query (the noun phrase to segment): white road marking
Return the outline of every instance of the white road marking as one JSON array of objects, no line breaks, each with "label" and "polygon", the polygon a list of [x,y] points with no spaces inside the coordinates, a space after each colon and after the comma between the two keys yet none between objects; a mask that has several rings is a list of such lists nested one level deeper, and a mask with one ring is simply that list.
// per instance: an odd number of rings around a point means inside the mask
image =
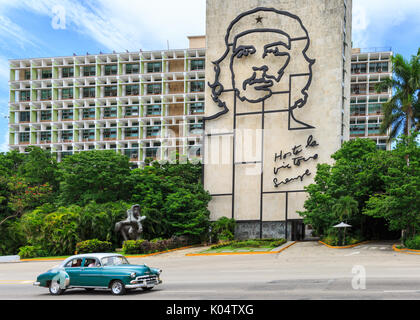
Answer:
[{"label": "white road marking", "polygon": [[355,252],[345,255],[346,256],[350,256],[360,254],[360,251],[356,252]]},{"label": "white road marking", "polygon": [[370,247],[370,250],[374,250],[378,248],[376,247]]}]

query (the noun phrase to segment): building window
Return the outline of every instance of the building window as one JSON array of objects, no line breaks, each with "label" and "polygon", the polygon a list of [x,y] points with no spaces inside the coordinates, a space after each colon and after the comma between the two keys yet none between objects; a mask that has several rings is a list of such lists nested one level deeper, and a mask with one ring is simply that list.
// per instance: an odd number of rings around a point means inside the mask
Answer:
[{"label": "building window", "polygon": [[352,64],[351,67],[351,73],[354,74],[362,74],[366,73],[367,69],[367,65],[366,63],[363,63],[359,64]]},{"label": "building window", "polygon": [[62,141],[65,142],[71,142],[73,139],[73,131],[67,130],[69,131],[62,131]]},{"label": "building window", "polygon": [[25,132],[23,133],[19,133],[19,141],[20,143],[24,143],[29,142],[30,138],[30,134],[29,132]]},{"label": "building window", "polygon": [[107,86],[109,87],[105,87],[104,91],[104,95],[105,97],[109,97],[113,96],[113,97],[117,96],[117,86]]},{"label": "building window", "polygon": [[85,77],[90,76],[95,76],[96,74],[96,67],[94,66],[86,66],[88,67],[83,67],[83,74]]},{"label": "building window", "polygon": [[388,72],[388,62],[379,62],[377,63],[370,63],[369,70],[371,73],[375,73]]},{"label": "building window", "polygon": [[113,140],[117,138],[117,129],[104,129],[103,134],[104,139],[109,140]]},{"label": "building window", "polygon": [[205,85],[204,81],[193,81],[195,82],[191,82],[191,92],[202,92],[204,91],[204,87]]},{"label": "building window", "polygon": [[149,158],[156,158],[157,156],[158,148],[146,148],[146,157]]},{"label": "building window", "polygon": [[106,65],[105,68],[105,74],[106,76],[113,75],[117,75],[118,71],[118,66],[116,65]]},{"label": "building window", "polygon": [[19,116],[20,122],[30,122],[30,112],[20,112],[20,118]]},{"label": "building window", "polygon": [[[379,135],[380,133],[380,128],[381,124],[379,123],[371,123],[371,121],[370,119],[368,126],[368,134],[371,135]],[[373,121],[375,121],[374,119]]]},{"label": "building window", "polygon": [[162,63],[160,62],[152,62],[147,64],[147,72],[150,73],[154,73],[161,72],[162,70]]},{"label": "building window", "polygon": [[69,78],[74,77],[74,68],[72,67],[70,68],[63,68],[62,71],[62,77],[65,78]]},{"label": "building window", "polygon": [[84,109],[83,112],[83,119],[91,119],[95,118],[95,108],[87,108],[89,109]]},{"label": "building window", "polygon": [[137,106],[127,106],[125,109],[125,116],[128,117],[135,116],[139,116],[139,107]]},{"label": "building window", "polygon": [[156,137],[160,135],[160,133],[161,127],[159,126],[150,126],[152,127],[147,127],[146,132],[147,137]]},{"label": "building window", "polygon": [[24,77],[25,80],[30,80],[31,78],[31,74],[30,70],[25,70]]},{"label": "building window", "polygon": [[126,128],[125,131],[125,137],[128,138],[137,138],[139,135],[139,129],[137,128]]},{"label": "building window", "polygon": [[146,115],[149,116],[156,116],[161,115],[162,110],[161,105],[149,105],[148,107],[147,105]]},{"label": "building window", "polygon": [[52,96],[52,90],[48,89],[44,90],[41,90],[41,100],[51,100]]},{"label": "building window", "polygon": [[382,105],[378,103],[376,104],[369,104],[368,109],[369,114],[380,114],[382,111]]},{"label": "building window", "polygon": [[364,124],[360,125],[352,125],[351,123],[350,128],[350,135],[364,136],[365,134],[365,126]]},{"label": "building window", "polygon": [[191,63],[191,70],[193,71],[200,70],[204,70],[205,68],[205,61],[203,60],[192,60]]},{"label": "building window", "polygon": [[41,121],[50,121],[52,117],[52,115],[51,111],[41,111]]},{"label": "building window", "polygon": [[62,99],[73,99],[73,88],[68,88],[66,89],[62,89]]},{"label": "building window", "polygon": [[126,88],[126,94],[127,96],[132,95],[139,95],[139,85],[127,85]]},{"label": "building window", "polygon": [[52,69],[43,69],[41,75],[42,79],[48,79],[52,78]]},{"label": "building window", "polygon": [[189,127],[191,132],[192,131],[199,130],[200,132],[203,128],[203,122],[204,121],[200,120],[196,123],[195,124],[194,120],[190,120]]},{"label": "building window", "polygon": [[41,132],[40,139],[43,142],[50,142],[51,140],[51,132]]},{"label": "building window", "polygon": [[95,139],[95,130],[83,130],[82,136],[84,141],[90,141]]},{"label": "building window", "polygon": [[191,114],[192,114],[204,113],[204,103],[202,102],[198,102],[200,103],[192,103],[190,106]]},{"label": "building window", "polygon": [[147,94],[161,94],[162,92],[162,84],[148,84],[147,87]]},{"label": "building window", "polygon": [[73,110],[62,110],[62,120],[72,120],[73,118]]},{"label": "building window", "polygon": [[117,108],[115,107],[107,107],[105,108],[104,109],[104,118],[116,118],[117,116]]},{"label": "building window", "polygon": [[138,159],[138,149],[126,149],[124,152],[125,155],[131,159]]},{"label": "building window", "polygon": [[20,101],[30,101],[30,91],[20,91]]},{"label": "building window", "polygon": [[94,98],[95,96],[95,87],[86,87],[84,88],[83,89],[83,97],[86,98],[92,98],[90,97]]},{"label": "building window", "polygon": [[126,64],[126,74],[138,74],[139,72],[139,64]]},{"label": "building window", "polygon": [[358,104],[354,105],[351,105],[350,108],[350,113],[352,116],[356,116],[365,115],[366,113],[366,105],[364,104]]}]

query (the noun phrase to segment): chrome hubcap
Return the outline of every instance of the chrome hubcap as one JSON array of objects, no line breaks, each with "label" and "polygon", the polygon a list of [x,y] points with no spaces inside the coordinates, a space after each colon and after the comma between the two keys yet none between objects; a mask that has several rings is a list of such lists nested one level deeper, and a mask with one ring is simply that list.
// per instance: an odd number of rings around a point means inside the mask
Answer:
[{"label": "chrome hubcap", "polygon": [[112,286],[112,290],[114,293],[119,294],[121,292],[122,288],[122,284],[119,282],[114,282]]},{"label": "chrome hubcap", "polygon": [[57,293],[59,289],[59,285],[58,282],[54,281],[51,285],[51,292],[55,294]]}]

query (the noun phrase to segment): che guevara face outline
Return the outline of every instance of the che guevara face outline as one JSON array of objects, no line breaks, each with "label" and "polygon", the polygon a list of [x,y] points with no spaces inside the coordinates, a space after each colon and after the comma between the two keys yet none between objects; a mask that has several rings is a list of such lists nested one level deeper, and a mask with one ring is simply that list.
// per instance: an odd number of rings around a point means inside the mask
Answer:
[{"label": "che guevara face outline", "polygon": [[[290,62],[291,56],[289,52],[291,49],[290,40],[290,36],[286,33],[280,30],[272,29],[256,29],[243,32],[235,37],[232,49],[233,52],[231,57],[230,68],[232,75],[232,85],[238,98],[242,101],[247,101],[251,103],[259,103],[271,97],[275,91],[275,85],[282,80],[284,73]],[[261,33],[268,36],[271,40],[267,43],[263,45],[252,44],[252,37],[255,37],[255,33]],[[237,72],[239,68],[244,69],[243,59],[247,61],[245,65],[250,67],[247,71]]]},{"label": "che guevara face outline", "polygon": [[[300,130],[314,128],[295,118],[294,110],[305,106],[308,99],[308,91],[312,81],[312,68],[316,61],[308,57],[307,52],[310,46],[310,38],[307,30],[299,17],[286,11],[271,8],[258,7],[241,14],[230,23],[225,38],[226,50],[218,60],[213,61],[214,74],[214,82],[208,82],[213,102],[221,109],[214,114],[204,117],[206,121],[216,119],[229,112],[233,106],[228,106],[227,102],[224,97],[224,93],[235,91],[236,97],[240,100],[255,103],[261,102],[266,100],[276,93],[287,93],[275,87],[279,82],[283,83],[287,79],[283,74],[289,65],[287,61],[279,59],[277,70],[266,63],[257,63],[252,66],[251,72],[245,73],[246,79],[238,78],[239,73],[235,71],[235,64],[243,58],[251,58],[253,51],[257,54],[258,48],[249,47],[247,51],[242,50],[241,46],[245,47],[244,43],[240,43],[247,35],[256,32],[267,32],[276,33],[283,43],[277,44],[277,52],[274,47],[263,57],[267,58],[269,54],[275,54],[279,57],[287,60],[287,53],[291,54],[295,50],[293,45],[294,41],[305,41],[304,48],[294,53],[301,55],[307,63],[308,72],[304,74],[296,74],[290,73],[290,77],[303,76],[307,78],[306,84],[299,88],[300,94],[296,99],[290,101],[289,110],[289,130]],[[264,28],[264,24],[238,33],[234,28],[241,28],[240,23],[243,19],[257,19],[261,13],[265,19],[272,21],[279,19],[290,21],[293,33],[287,34],[285,30],[271,27]],[[232,89],[220,79],[225,70],[222,64],[225,59],[229,59],[230,66],[226,66],[231,76]],[[264,44],[265,47],[277,41]],[[259,52],[261,58],[265,54]],[[249,23],[243,26],[253,25]],[[269,21],[270,25],[275,25]],[[254,70],[256,74],[254,79]]]}]

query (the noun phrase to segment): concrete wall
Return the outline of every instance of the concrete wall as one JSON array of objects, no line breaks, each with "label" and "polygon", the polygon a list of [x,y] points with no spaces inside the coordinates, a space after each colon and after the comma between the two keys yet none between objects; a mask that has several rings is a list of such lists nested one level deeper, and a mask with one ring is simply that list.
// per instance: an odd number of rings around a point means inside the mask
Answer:
[{"label": "concrete wall", "polygon": [[340,0],[244,0],[207,0],[206,69],[206,82],[216,86],[206,88],[206,117],[211,117],[205,123],[204,161],[204,186],[213,196],[209,209],[214,220],[222,216],[232,217],[240,222],[237,232],[238,237],[253,237],[285,234],[278,222],[301,218],[296,212],[302,210],[306,195],[303,188],[312,183],[319,163],[332,163],[330,155],[340,148],[342,141],[349,138],[348,125],[349,110],[351,43],[351,1]]}]

